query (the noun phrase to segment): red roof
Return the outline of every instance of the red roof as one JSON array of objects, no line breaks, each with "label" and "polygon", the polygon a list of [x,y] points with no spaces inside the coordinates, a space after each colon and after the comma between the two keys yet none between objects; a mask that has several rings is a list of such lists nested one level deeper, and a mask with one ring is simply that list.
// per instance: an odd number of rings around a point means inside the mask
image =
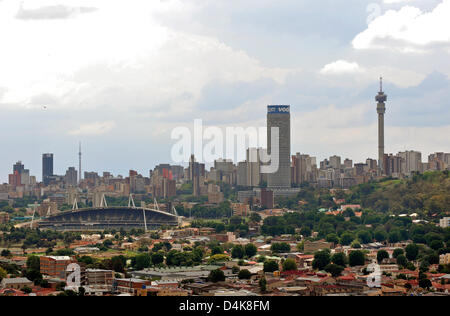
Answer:
[{"label": "red roof", "polygon": [[0,295],[13,296],[29,296],[23,292],[19,290],[7,288],[5,289],[0,290]]}]

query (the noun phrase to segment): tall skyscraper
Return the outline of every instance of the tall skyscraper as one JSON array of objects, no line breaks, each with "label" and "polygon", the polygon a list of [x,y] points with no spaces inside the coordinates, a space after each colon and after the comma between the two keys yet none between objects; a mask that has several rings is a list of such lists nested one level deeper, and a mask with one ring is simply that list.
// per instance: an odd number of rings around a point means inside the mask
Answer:
[{"label": "tall skyscraper", "polygon": [[385,103],[387,99],[387,95],[384,94],[382,87],[382,78],[380,78],[380,90],[378,94],[374,99],[378,102],[377,106],[378,120],[378,164],[380,172],[383,173],[384,167],[383,165],[385,145],[384,144],[384,115],[386,111]]},{"label": "tall skyscraper", "polygon": [[[272,165],[275,157],[279,162],[278,171],[267,175],[268,188],[291,188],[291,165],[290,160],[291,156],[290,141],[290,105],[268,105],[267,122],[267,135],[268,153],[272,158]],[[276,147],[272,148],[272,127],[277,127],[279,132],[279,145],[278,152],[275,151]]]},{"label": "tall skyscraper", "polygon": [[47,153],[42,155],[42,180],[46,186],[49,182],[51,176],[53,176],[53,154],[51,153]]}]

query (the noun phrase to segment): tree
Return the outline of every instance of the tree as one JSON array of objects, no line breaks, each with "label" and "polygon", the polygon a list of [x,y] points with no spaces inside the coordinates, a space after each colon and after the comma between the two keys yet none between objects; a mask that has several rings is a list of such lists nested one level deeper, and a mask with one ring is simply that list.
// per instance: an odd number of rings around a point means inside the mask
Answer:
[{"label": "tree", "polygon": [[123,273],[126,265],[126,258],[122,255],[118,256],[116,256],[111,258],[111,262],[112,270],[115,270],[113,271],[118,272]]},{"label": "tree", "polygon": [[327,272],[332,274],[331,275],[334,277],[337,277],[341,275],[341,274],[344,269],[344,267],[339,265],[333,264],[329,264],[323,269]]},{"label": "tree", "polygon": [[247,257],[251,257],[255,256],[257,252],[257,248],[254,244],[250,243],[245,245],[245,253]]},{"label": "tree", "polygon": [[372,237],[370,232],[365,230],[361,231],[360,230],[357,234],[358,237],[364,245],[365,244],[372,242]]},{"label": "tree", "polygon": [[267,288],[267,282],[265,278],[266,277],[262,277],[259,281],[259,286],[262,293],[266,292]]},{"label": "tree", "polygon": [[381,263],[384,259],[388,259],[389,257],[389,255],[387,251],[385,250],[381,250],[377,252],[377,259],[378,263]]},{"label": "tree", "polygon": [[6,249],[5,249],[1,251],[1,256],[4,257],[10,257],[12,255],[10,250]]},{"label": "tree", "polygon": [[144,254],[140,254],[135,257],[134,258],[134,266],[136,270],[142,270],[142,269],[150,267],[151,263],[151,258],[149,254],[147,253],[142,253]]},{"label": "tree", "polygon": [[347,246],[351,244],[354,239],[354,238],[353,234],[346,232],[341,235],[340,243],[345,246]]},{"label": "tree", "polygon": [[431,281],[428,279],[424,278],[419,280],[419,285],[420,287],[426,289],[424,288],[429,289],[432,285]]},{"label": "tree", "polygon": [[408,263],[408,261],[405,255],[399,255],[397,258],[397,263],[399,266],[406,267]]},{"label": "tree", "polygon": [[238,278],[241,279],[250,279],[251,277],[251,272],[249,270],[245,269],[241,270],[240,270],[238,274]]},{"label": "tree", "polygon": [[245,251],[243,246],[241,245],[235,245],[232,249],[231,255],[232,253],[232,258],[236,258],[241,259],[244,257]]},{"label": "tree", "polygon": [[381,242],[386,241],[386,240],[388,237],[385,231],[381,229],[377,230],[376,230],[374,234],[374,237],[376,241]]},{"label": "tree", "polygon": [[222,254],[224,253],[224,251],[222,247],[218,245],[214,246],[211,250],[211,255]]},{"label": "tree", "polygon": [[445,247],[444,246],[444,245],[442,241],[440,240],[433,240],[432,242],[431,240],[430,247],[434,250],[438,250]]},{"label": "tree", "polygon": [[312,263],[312,267],[315,269],[322,270],[329,264],[331,260],[330,256],[330,252],[328,249],[324,249],[326,250],[319,251],[315,253],[313,262]]},{"label": "tree", "polygon": [[216,269],[211,271],[208,277],[208,280],[214,283],[225,281],[225,276],[223,271],[219,269]]},{"label": "tree", "polygon": [[363,252],[359,250],[354,250],[356,251],[351,251],[349,255],[349,265],[353,267],[354,266],[361,266],[365,264],[365,256]]},{"label": "tree", "polygon": [[79,297],[85,296],[85,288],[80,286],[78,289],[78,296],[81,296]]},{"label": "tree", "polygon": [[254,212],[252,214],[251,212],[250,219],[252,222],[256,222],[257,223],[261,221],[261,217],[258,213]]},{"label": "tree", "polygon": [[338,244],[339,243],[339,239],[337,235],[335,233],[331,233],[326,236],[326,241],[334,244]]},{"label": "tree", "polygon": [[285,253],[290,252],[290,245],[286,243],[282,242],[283,243],[273,243],[271,246],[271,251],[275,253]]},{"label": "tree", "polygon": [[406,258],[411,261],[417,260],[415,259],[417,258],[419,251],[419,247],[416,245],[418,244],[412,243],[414,244],[410,244],[405,248]]},{"label": "tree", "polygon": [[234,274],[238,274],[240,270],[241,269],[237,266],[233,266],[232,269],[232,273]]},{"label": "tree", "polygon": [[7,271],[1,267],[0,268],[0,283],[5,277],[6,279],[7,273]]},{"label": "tree", "polygon": [[400,248],[396,248],[393,252],[393,258],[397,259],[396,258],[400,255],[403,255],[404,254],[404,250]]},{"label": "tree", "polygon": [[300,234],[304,237],[310,237],[312,232],[310,228],[308,227],[302,227],[300,231]]},{"label": "tree", "polygon": [[337,265],[345,267],[347,264],[348,263],[348,259],[345,253],[341,252],[339,253],[335,253],[331,258],[331,262]]},{"label": "tree", "polygon": [[269,261],[264,262],[264,272],[274,272],[280,269],[277,262],[273,260],[269,260]]},{"label": "tree", "polygon": [[283,262],[282,267],[283,265],[283,271],[297,271],[297,266],[296,262],[292,259],[287,259]]},{"label": "tree", "polygon": [[26,262],[27,269],[38,271],[40,271],[40,258],[37,256],[32,255],[34,256],[29,256],[27,259],[27,264]]},{"label": "tree", "polygon": [[164,257],[162,253],[160,252],[153,252],[151,255],[151,261],[153,265],[158,265],[164,262]]},{"label": "tree", "polygon": [[20,290],[23,292],[27,294],[31,293],[32,291],[32,289],[30,287],[26,286],[25,286]]}]

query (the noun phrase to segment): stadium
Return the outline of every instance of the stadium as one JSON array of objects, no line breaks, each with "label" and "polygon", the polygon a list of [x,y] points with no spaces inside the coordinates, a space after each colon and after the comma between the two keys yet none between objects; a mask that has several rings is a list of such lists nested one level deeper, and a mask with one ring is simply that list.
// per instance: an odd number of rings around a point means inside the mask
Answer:
[{"label": "stadium", "polygon": [[172,213],[146,208],[124,207],[100,207],[98,208],[90,208],[68,211],[49,216],[40,220],[37,224],[40,229],[47,229],[63,231],[97,231],[115,229],[123,229],[127,230],[136,229],[155,229],[164,226],[176,227],[179,223],[179,218],[175,211]]}]

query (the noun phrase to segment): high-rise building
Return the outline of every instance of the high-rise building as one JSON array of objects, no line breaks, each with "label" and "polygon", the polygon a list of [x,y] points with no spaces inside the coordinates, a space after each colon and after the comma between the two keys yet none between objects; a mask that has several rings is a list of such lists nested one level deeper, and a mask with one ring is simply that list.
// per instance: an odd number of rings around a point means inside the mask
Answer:
[{"label": "high-rise building", "polygon": [[14,163],[13,169],[13,173],[17,171],[20,176],[24,170],[24,166],[21,161],[18,161],[15,165]]},{"label": "high-rise building", "polygon": [[344,167],[347,168],[353,168],[353,162],[352,160],[347,158],[347,159],[344,160]]},{"label": "high-rise building", "polygon": [[340,169],[341,167],[341,157],[339,156],[333,155],[335,156],[330,157],[330,164],[333,169]]},{"label": "high-rise building", "polygon": [[[290,105],[268,105],[267,122],[267,135],[268,153],[271,157],[271,164],[273,165],[276,160],[278,160],[278,169],[276,172],[267,174],[268,188],[291,188],[291,165],[290,158],[291,160],[290,137]],[[272,144],[272,128],[278,128],[278,153],[274,144]]]},{"label": "high-rise building", "polygon": [[383,164],[385,147],[384,140],[384,116],[386,109],[385,103],[387,99],[387,95],[383,93],[382,84],[382,78],[380,78],[380,90],[375,98],[378,103],[377,105],[378,121],[378,164],[380,172],[383,172],[384,168]]},{"label": "high-rise building", "polygon": [[308,155],[303,155],[299,153],[292,157],[292,184],[301,184],[306,182],[313,183],[317,181],[317,171],[316,158]]},{"label": "high-rise building", "polygon": [[76,167],[69,167],[65,175],[65,183],[67,187],[73,186],[71,187],[76,187],[78,183],[78,179],[77,172],[75,168]]},{"label": "high-rise building", "polygon": [[247,169],[247,162],[239,162],[237,168],[237,185],[240,186],[247,186],[248,182],[247,177],[248,174]]},{"label": "high-rise building", "polygon": [[82,178],[82,174],[81,161],[82,157],[81,146],[81,141],[79,144],[79,154],[78,152],[79,160],[79,168],[78,173],[79,171],[78,181],[80,181],[81,183]]},{"label": "high-rise building", "polygon": [[247,151],[247,186],[252,187],[257,187],[260,185],[261,181],[261,161],[260,157],[262,156],[262,152],[265,151],[261,148],[248,148]]},{"label": "high-rise building", "polygon": [[402,158],[401,172],[406,175],[408,176],[412,174],[414,172],[422,172],[422,156],[420,152],[414,151],[406,151],[404,152],[400,152],[399,151],[398,156]]},{"label": "high-rise building", "polygon": [[193,195],[198,197],[201,193],[201,185],[199,185],[203,182],[205,175],[205,164],[202,164],[195,161],[195,157],[192,154],[190,159],[188,173],[189,180],[193,181],[192,182],[193,188]]},{"label": "high-rise building", "polygon": [[42,180],[46,186],[47,185],[48,185],[51,176],[53,176],[53,154],[51,153],[47,153],[42,155]]}]

